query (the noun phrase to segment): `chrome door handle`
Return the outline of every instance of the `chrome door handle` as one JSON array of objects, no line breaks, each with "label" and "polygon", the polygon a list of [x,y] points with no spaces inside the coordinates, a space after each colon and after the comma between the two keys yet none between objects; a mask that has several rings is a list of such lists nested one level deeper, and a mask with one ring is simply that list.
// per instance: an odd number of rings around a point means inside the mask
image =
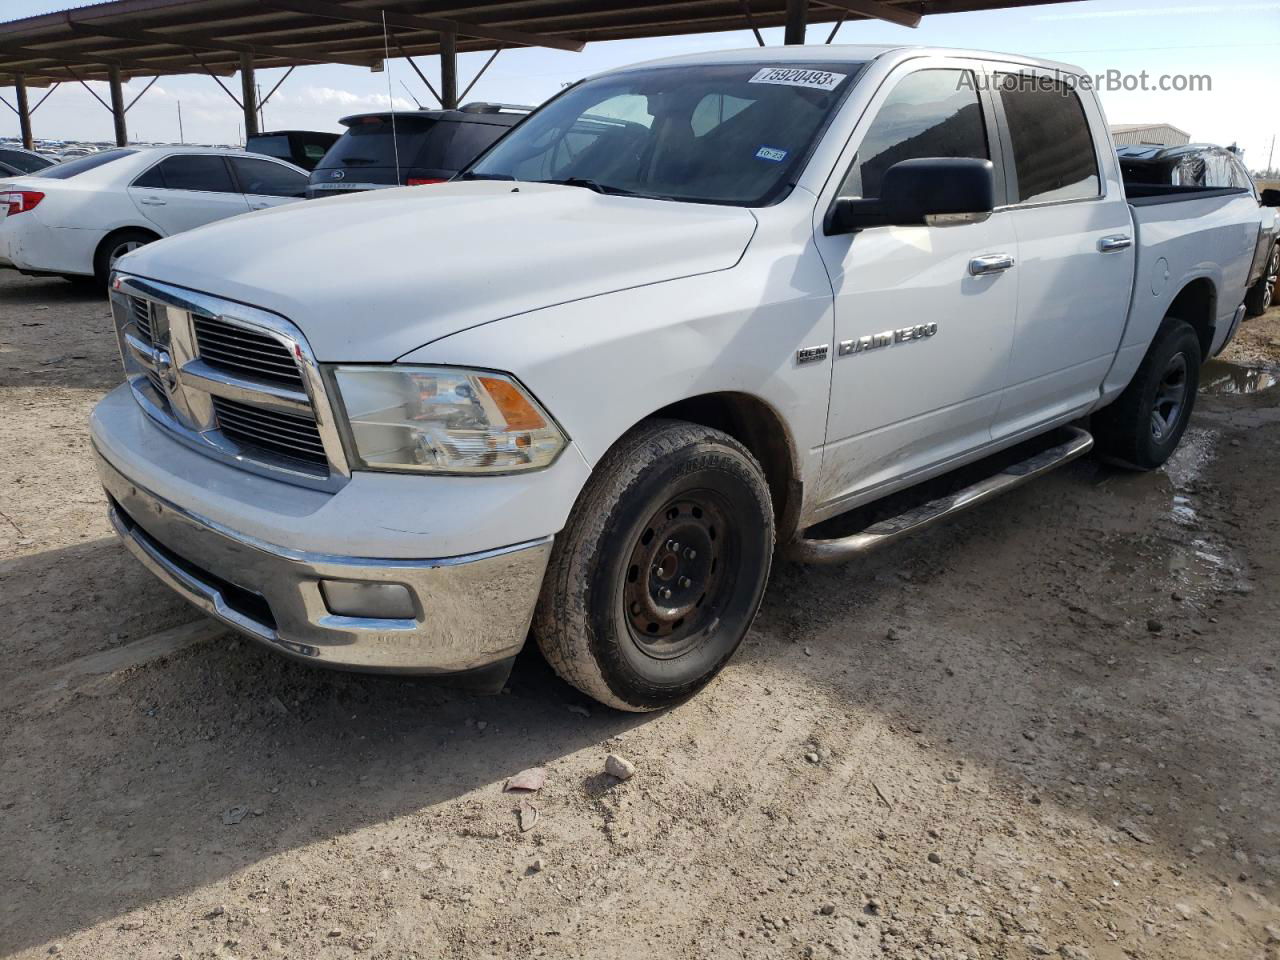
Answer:
[{"label": "chrome door handle", "polygon": [[1098,248],[1099,252],[1106,253],[1113,252],[1129,248],[1133,242],[1130,236],[1126,235],[1114,235],[1101,238],[1098,242]]},{"label": "chrome door handle", "polygon": [[168,201],[152,197],[142,198],[139,203],[143,205],[152,205],[156,206],[165,205]]},{"label": "chrome door handle", "polygon": [[1013,267],[1015,263],[1014,258],[1007,254],[993,254],[973,258],[969,264],[969,271],[972,276],[979,276],[1002,272]]}]

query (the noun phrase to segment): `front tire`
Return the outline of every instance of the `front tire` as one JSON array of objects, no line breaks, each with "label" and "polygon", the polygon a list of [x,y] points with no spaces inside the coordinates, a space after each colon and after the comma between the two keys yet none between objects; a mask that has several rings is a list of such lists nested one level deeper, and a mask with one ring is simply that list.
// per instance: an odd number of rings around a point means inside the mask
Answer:
[{"label": "front tire", "polygon": [[1189,421],[1195,403],[1202,357],[1199,338],[1190,324],[1169,316],[1163,322],[1130,384],[1113,403],[1094,416],[1093,427],[1097,451],[1106,459],[1137,470],[1152,470],[1163,464],[1177,447]]},{"label": "front tire", "polygon": [[532,628],[546,659],[562,678],[596,700],[622,710],[639,712],[659,709],[683,701],[709,682],[736,651],[757,613],[768,578],[774,542],[773,508],[761,466],[742,444],[719,430],[680,421],[654,420],[633,429],[602,459],[579,499],[567,526],[556,541]]}]

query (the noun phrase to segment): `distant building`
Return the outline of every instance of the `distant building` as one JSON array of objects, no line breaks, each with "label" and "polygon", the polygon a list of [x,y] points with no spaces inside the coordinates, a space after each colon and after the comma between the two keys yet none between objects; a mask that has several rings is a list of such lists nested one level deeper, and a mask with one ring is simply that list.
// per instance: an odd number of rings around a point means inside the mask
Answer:
[{"label": "distant building", "polygon": [[1110,128],[1116,146],[1141,146],[1145,145],[1165,147],[1187,145],[1190,141],[1190,134],[1169,124],[1115,124]]}]

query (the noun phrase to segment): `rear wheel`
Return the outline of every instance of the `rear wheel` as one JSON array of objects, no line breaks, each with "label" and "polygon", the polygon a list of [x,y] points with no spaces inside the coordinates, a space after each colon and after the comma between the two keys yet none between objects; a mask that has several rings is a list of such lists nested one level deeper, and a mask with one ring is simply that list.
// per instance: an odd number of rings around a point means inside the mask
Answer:
[{"label": "rear wheel", "polygon": [[767,581],[773,548],[773,514],[768,487],[759,464],[740,443],[718,430],[668,419],[646,423],[627,435],[601,462],[584,491],[567,526],[557,540],[534,622],[534,633],[549,663],[565,680],[601,702],[625,711],[656,710],[683,700],[705,685],[736,651],[756,615]]},{"label": "rear wheel", "polygon": [[1181,320],[1171,317],[1164,320],[1132,381],[1116,400],[1092,418],[1098,452],[1106,458],[1135,469],[1150,470],[1162,465],[1176,448],[1185,430],[1195,403],[1202,357],[1199,338],[1190,325]]},{"label": "rear wheel", "polygon": [[1266,312],[1274,302],[1274,293],[1278,274],[1280,274],[1280,242],[1272,247],[1263,275],[1245,295],[1246,316],[1255,317]]},{"label": "rear wheel", "polygon": [[94,258],[94,280],[100,286],[106,286],[115,263],[119,258],[136,249],[159,238],[156,234],[140,229],[131,228],[117,231],[107,236],[99,245]]}]

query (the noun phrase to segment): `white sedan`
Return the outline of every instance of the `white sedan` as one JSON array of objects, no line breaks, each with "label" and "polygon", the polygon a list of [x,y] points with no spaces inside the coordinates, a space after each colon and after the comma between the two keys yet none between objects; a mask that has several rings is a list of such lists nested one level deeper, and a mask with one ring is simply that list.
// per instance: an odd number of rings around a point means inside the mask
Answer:
[{"label": "white sedan", "polygon": [[288,162],[230,149],[177,147],[130,147],[105,151],[68,161],[22,177],[0,178],[0,266],[11,266],[26,274],[61,275],[71,279],[92,277],[104,285],[115,259],[145,243],[225,218],[303,198],[309,174]]}]

